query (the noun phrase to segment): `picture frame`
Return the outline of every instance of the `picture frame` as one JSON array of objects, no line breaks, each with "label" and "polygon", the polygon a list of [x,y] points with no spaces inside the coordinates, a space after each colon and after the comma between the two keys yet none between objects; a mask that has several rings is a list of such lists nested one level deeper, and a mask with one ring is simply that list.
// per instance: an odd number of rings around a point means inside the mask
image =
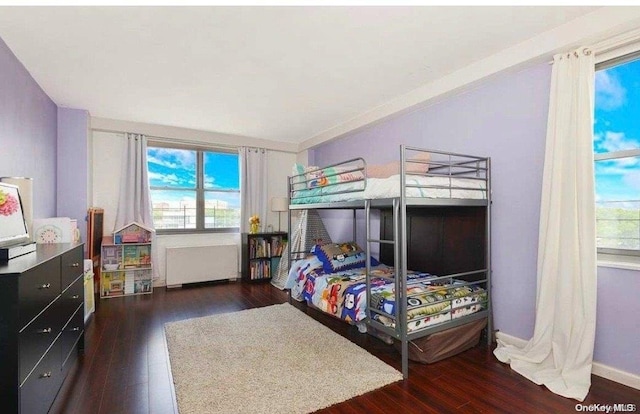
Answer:
[{"label": "picture frame", "polygon": [[0,247],[4,247],[22,244],[29,242],[30,237],[25,219],[23,205],[18,186],[0,181]]}]

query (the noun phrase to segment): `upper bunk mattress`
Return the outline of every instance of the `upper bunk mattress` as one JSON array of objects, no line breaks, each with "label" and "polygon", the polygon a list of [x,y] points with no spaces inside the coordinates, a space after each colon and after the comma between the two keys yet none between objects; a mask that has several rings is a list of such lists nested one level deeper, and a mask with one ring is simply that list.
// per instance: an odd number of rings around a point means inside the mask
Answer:
[{"label": "upper bunk mattress", "polygon": [[[397,174],[387,178],[368,178],[363,192],[363,181],[345,182],[335,185],[294,191],[291,202],[293,204],[308,204],[363,200],[364,199],[380,199],[400,197],[400,175]],[[486,184],[484,180],[469,178],[456,178],[445,176],[431,176],[407,175],[405,180],[406,188],[406,197],[415,198],[474,199],[486,199]]]}]

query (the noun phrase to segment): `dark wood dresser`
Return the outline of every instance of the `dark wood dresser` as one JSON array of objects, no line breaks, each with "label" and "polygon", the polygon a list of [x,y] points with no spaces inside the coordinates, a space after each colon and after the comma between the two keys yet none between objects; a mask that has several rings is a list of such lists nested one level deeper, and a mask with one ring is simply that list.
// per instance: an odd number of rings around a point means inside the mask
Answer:
[{"label": "dark wood dresser", "polygon": [[83,244],[39,244],[35,252],[0,263],[0,400],[2,404],[2,412],[27,414],[46,413],[53,402],[69,370],[77,359],[78,351],[84,348],[84,309]]}]

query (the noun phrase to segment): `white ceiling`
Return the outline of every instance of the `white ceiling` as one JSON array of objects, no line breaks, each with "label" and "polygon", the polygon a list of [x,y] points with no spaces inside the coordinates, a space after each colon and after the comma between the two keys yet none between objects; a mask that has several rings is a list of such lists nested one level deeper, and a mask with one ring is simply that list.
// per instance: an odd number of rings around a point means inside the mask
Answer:
[{"label": "white ceiling", "polygon": [[447,7],[425,6],[399,7],[0,7],[0,36],[50,97],[60,106],[88,110],[92,116],[218,132],[286,142],[302,142],[465,66],[551,29],[596,9],[592,7]]}]

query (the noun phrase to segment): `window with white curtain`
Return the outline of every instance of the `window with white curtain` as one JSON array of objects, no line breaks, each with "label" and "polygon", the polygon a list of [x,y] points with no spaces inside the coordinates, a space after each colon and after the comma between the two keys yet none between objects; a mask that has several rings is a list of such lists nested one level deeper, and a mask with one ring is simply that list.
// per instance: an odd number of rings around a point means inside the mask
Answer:
[{"label": "window with white curtain", "polygon": [[596,64],[595,95],[594,139],[597,239],[598,253],[640,256],[640,53],[636,53]]},{"label": "window with white curtain", "polygon": [[147,159],[154,225],[158,233],[229,232],[238,232],[240,225],[240,196],[238,151],[187,146],[150,141],[147,152]]}]

